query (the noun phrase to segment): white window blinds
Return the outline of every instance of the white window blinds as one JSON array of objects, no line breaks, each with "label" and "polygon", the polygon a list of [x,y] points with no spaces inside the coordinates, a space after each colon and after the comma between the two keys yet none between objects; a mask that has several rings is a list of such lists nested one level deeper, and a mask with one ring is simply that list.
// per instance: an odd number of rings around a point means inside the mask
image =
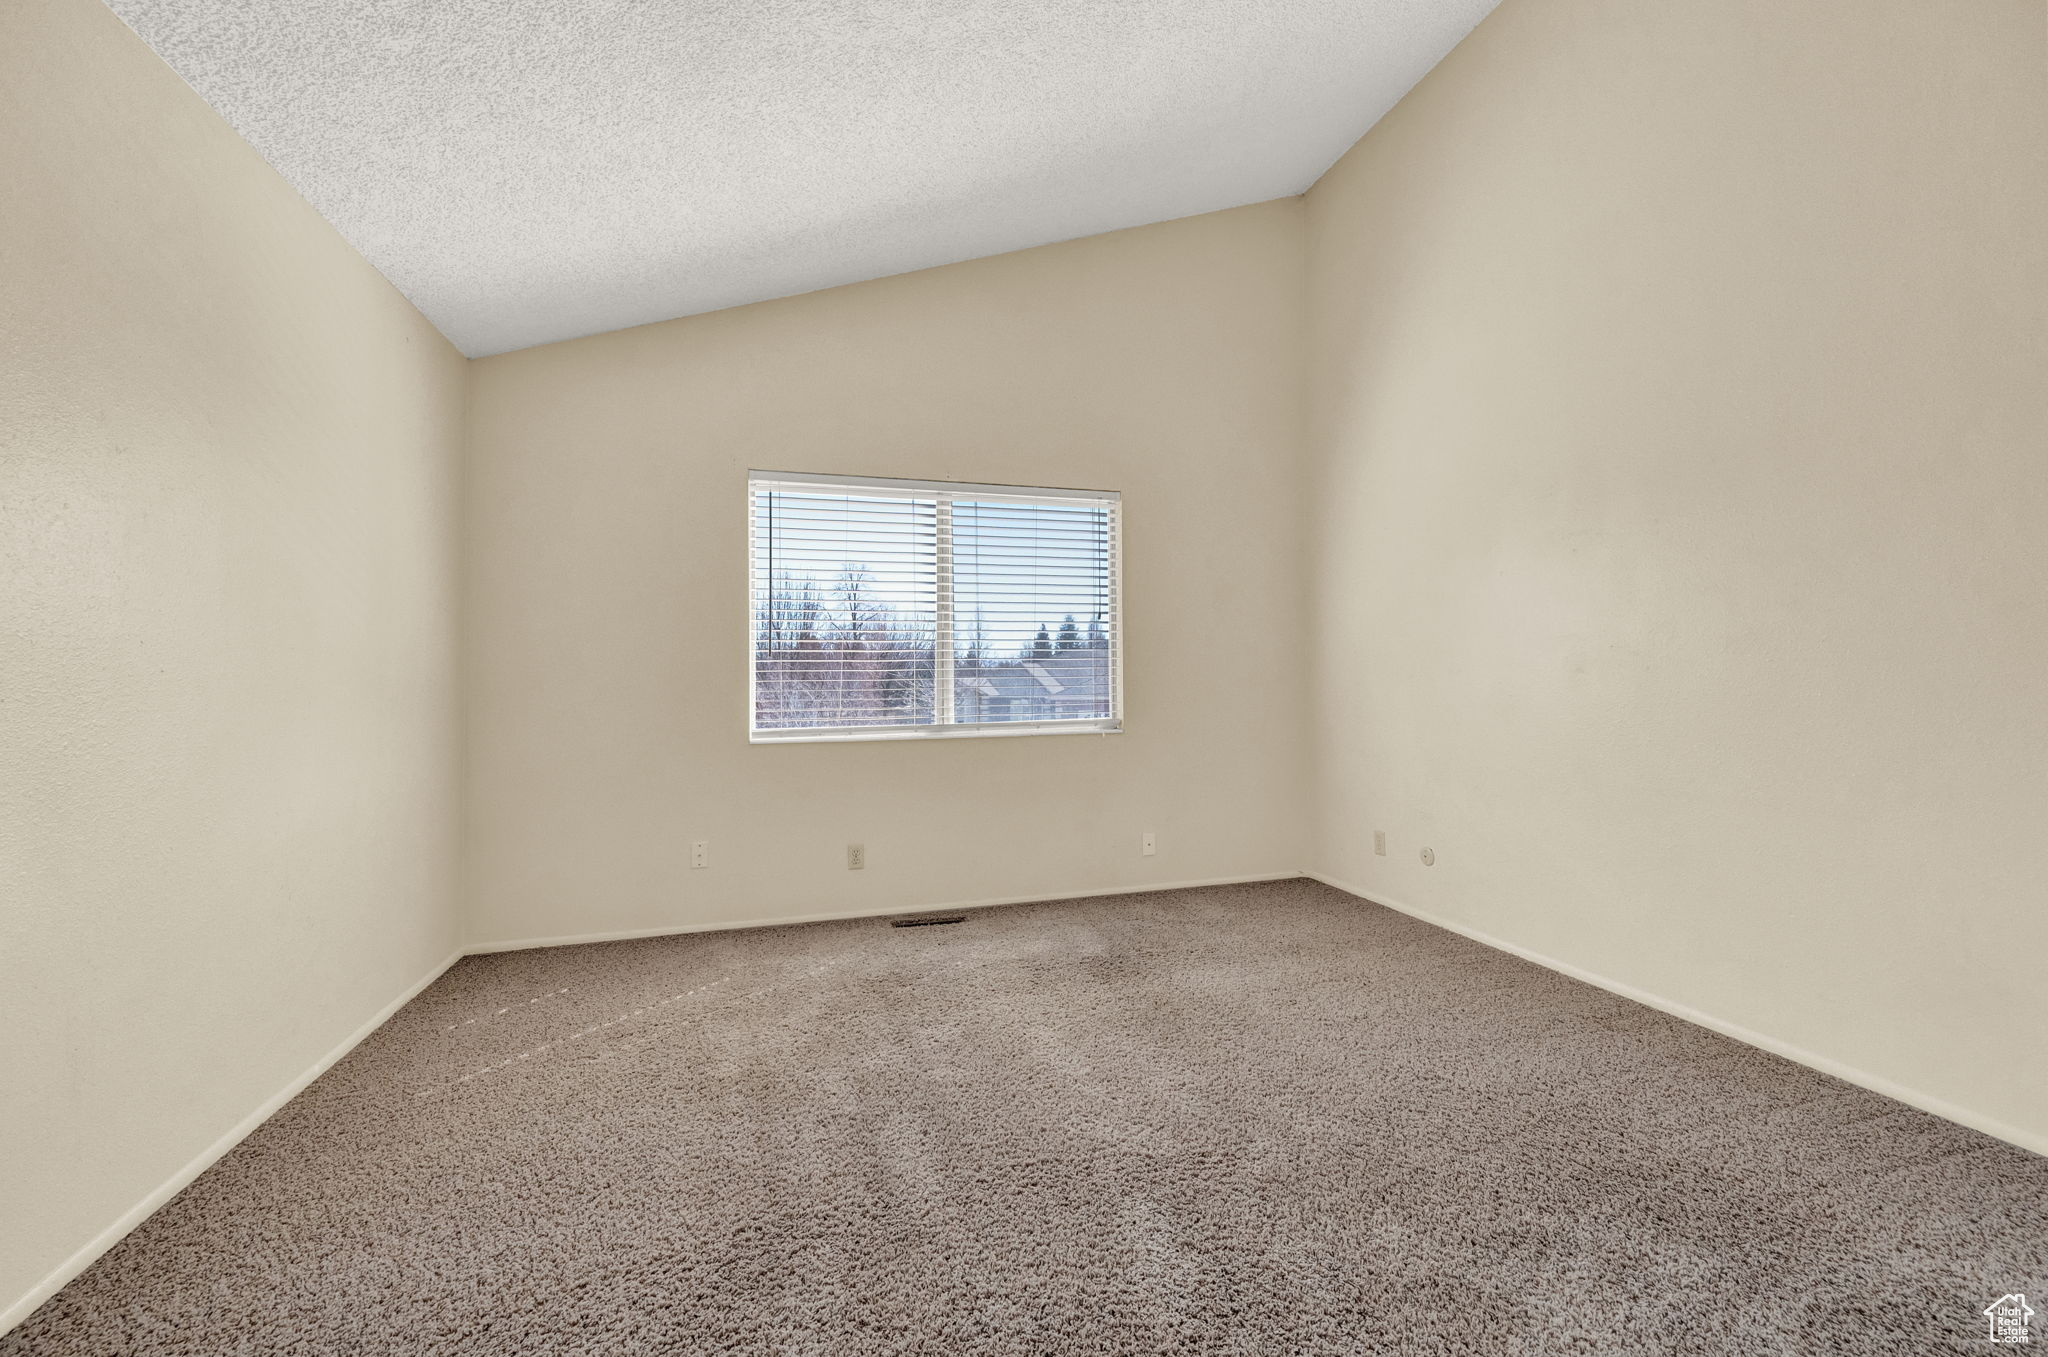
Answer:
[{"label": "white window blinds", "polygon": [[1119,729],[1120,645],[1117,584],[1119,499],[1116,493],[755,473],[749,483],[753,739],[774,740]]}]

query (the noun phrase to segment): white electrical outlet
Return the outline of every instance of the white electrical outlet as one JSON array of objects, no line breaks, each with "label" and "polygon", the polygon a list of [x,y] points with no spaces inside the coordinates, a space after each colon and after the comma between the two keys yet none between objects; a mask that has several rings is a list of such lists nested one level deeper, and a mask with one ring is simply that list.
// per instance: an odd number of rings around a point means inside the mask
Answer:
[{"label": "white electrical outlet", "polygon": [[847,849],[847,869],[852,870],[864,870],[865,864],[865,852],[864,845],[858,844],[848,844]]},{"label": "white electrical outlet", "polygon": [[1143,833],[1141,840],[1141,855],[1151,856],[1156,854],[1156,836],[1154,832],[1148,832]]},{"label": "white electrical outlet", "polygon": [[1433,849],[1429,847],[1423,847],[1420,851],[1420,859],[1425,866],[1433,866],[1436,859]]},{"label": "white electrical outlet", "polygon": [[1375,830],[1374,835],[1374,850],[1376,855],[1383,856],[1387,855],[1387,849],[1386,834],[1384,830]]},{"label": "white electrical outlet", "polygon": [[692,869],[704,869],[708,867],[708,841],[694,841],[691,845],[691,861],[690,865]]}]

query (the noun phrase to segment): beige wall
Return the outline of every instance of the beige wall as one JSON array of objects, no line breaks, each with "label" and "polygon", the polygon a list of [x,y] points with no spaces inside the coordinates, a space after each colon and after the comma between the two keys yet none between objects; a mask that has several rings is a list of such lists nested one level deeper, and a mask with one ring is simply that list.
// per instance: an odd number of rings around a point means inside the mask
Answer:
[{"label": "beige wall", "polygon": [[2043,401],[2048,57],[2039,2],[1509,0],[1310,193],[1312,605],[1323,627],[1315,665],[1315,867],[1341,882],[1734,1025],[2048,1150],[2048,996],[2038,959],[2048,922],[2048,431]]},{"label": "beige wall", "polygon": [[20,1316],[18,1302],[446,958],[457,940],[451,893],[453,498],[463,393],[461,359],[112,14],[92,0],[10,0],[0,7],[0,858],[0,991],[9,1020],[0,1063],[0,1325]]},{"label": "beige wall", "polygon": [[[2043,406],[2044,22],[2039,3],[1509,1],[1309,196],[495,358],[469,367],[132,36],[93,0],[14,0],[0,26],[0,988],[17,1023],[0,1052],[0,1325],[439,964],[455,945],[456,613],[463,612],[469,942],[484,945],[1284,873],[1299,866],[2048,1149],[2048,1086],[2024,1075],[2048,1028],[2031,949],[2048,913],[2048,425]],[[1128,730],[1116,736],[750,747],[745,740],[744,479],[747,467],[1116,488],[1127,496]],[[457,504],[465,399],[473,452]]]},{"label": "beige wall", "polygon": [[[1301,813],[1296,541],[1301,352],[1301,202],[1288,200],[482,360],[472,365],[473,455],[466,522],[472,940],[485,943],[894,908],[1293,871]],[[1126,495],[1127,731],[1118,735],[750,746],[747,741],[745,476],[749,468],[1116,489]],[[688,843],[709,840],[711,868],[688,869]],[[867,846],[867,870],[845,870],[844,846]],[[1157,857],[1137,852],[1145,829],[1160,835]]]}]

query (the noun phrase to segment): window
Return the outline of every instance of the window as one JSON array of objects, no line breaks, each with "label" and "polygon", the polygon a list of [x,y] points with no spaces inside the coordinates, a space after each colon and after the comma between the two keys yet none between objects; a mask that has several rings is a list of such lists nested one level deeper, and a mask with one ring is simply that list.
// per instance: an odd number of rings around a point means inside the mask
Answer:
[{"label": "window", "polygon": [[751,738],[764,741],[1116,731],[1120,729],[1119,496],[1113,493],[753,472],[749,480],[752,689]]}]

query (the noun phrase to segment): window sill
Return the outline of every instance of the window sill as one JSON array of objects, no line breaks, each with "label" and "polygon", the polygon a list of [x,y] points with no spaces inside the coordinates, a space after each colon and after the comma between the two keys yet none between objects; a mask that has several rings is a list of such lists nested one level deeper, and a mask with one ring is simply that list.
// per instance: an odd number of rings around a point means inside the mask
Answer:
[{"label": "window sill", "polygon": [[750,732],[749,743],[765,745],[807,743],[1005,738],[1050,735],[1102,735],[1123,733],[1120,720],[991,723],[976,725],[898,727],[875,727],[844,729],[799,728]]}]

